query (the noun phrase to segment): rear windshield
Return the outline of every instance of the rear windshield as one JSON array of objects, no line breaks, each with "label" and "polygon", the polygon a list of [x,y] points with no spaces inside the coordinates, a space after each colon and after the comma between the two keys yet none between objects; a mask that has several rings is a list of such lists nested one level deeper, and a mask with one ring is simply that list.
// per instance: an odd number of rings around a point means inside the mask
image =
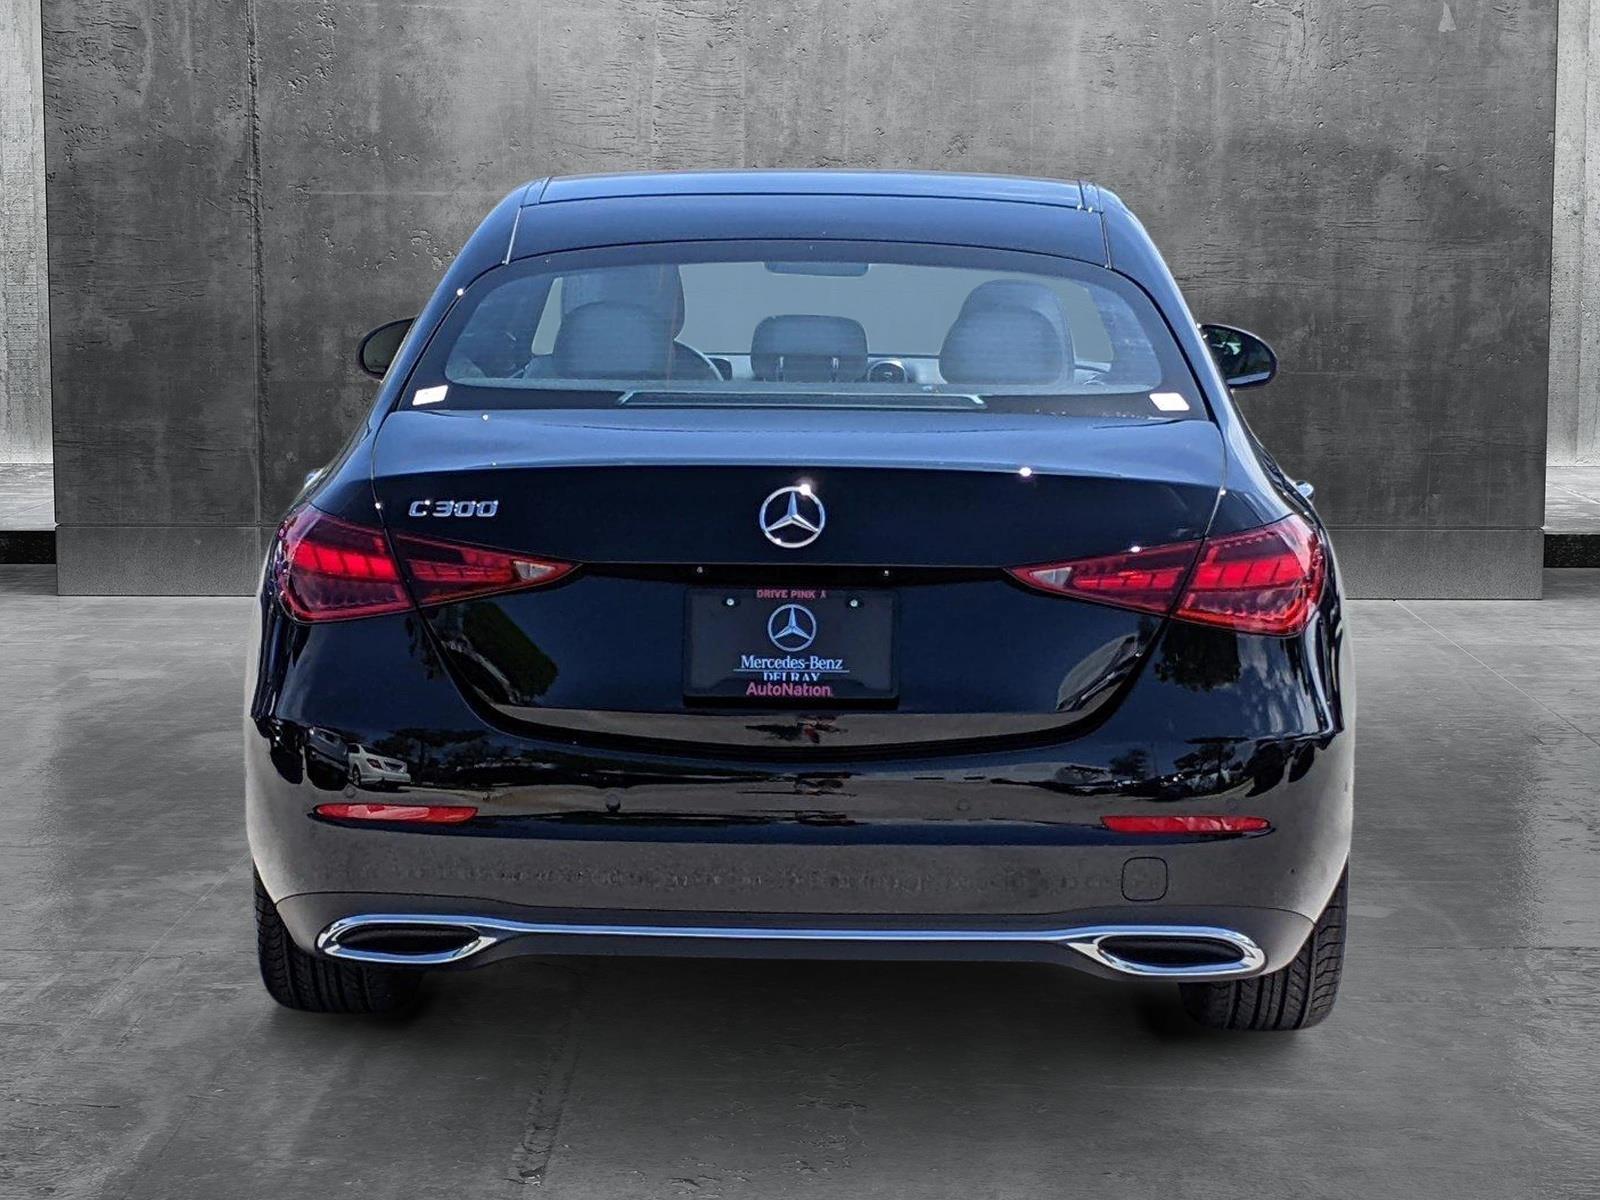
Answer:
[{"label": "rear windshield", "polygon": [[767,407],[903,408],[1191,419],[1206,416],[1192,377],[1160,315],[1137,287],[1107,269],[1041,255],[910,244],[779,242],[669,244],[543,256],[493,269],[471,285],[431,340],[401,403],[420,408]]}]

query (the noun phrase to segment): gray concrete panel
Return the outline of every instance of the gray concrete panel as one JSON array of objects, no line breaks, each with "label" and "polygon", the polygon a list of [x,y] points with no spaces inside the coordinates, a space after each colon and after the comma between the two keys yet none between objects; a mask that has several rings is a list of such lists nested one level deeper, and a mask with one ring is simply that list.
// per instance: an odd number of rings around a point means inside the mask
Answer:
[{"label": "gray concrete panel", "polygon": [[[1285,364],[1280,382],[1245,403],[1252,423],[1290,471],[1312,478],[1335,529],[1537,530],[1541,520],[1546,416],[1556,18],[1549,0],[1377,7],[1267,3],[1087,5],[805,1],[756,6],[734,2],[432,5],[358,3],[207,5],[195,34],[213,45],[186,71],[183,6],[134,5],[132,23],[52,0],[47,21],[58,296],[72,308],[57,336],[65,524],[272,522],[306,472],[333,453],[372,392],[349,359],[361,331],[417,306],[474,221],[514,183],[549,172],[709,165],[905,166],[1089,176],[1119,190],[1146,219],[1201,316],[1251,326],[1277,344]],[[1487,596],[1536,592],[1537,559],[1516,555],[1517,571],[1476,575]],[[1390,556],[1369,573],[1406,595],[1437,586],[1407,582],[1412,560]],[[181,342],[153,316],[205,309]],[[249,169],[251,103],[259,110],[259,179]],[[194,239],[169,236],[173,213],[198,231]],[[87,52],[91,35],[119,53]],[[183,103],[144,104],[147,92]],[[260,324],[245,300],[259,292]]]},{"label": "gray concrete panel", "polygon": [[[63,525],[226,525],[259,520],[256,372],[257,334],[253,231],[251,36],[244,0],[174,5],[148,0],[110,7],[50,0],[44,6],[49,229],[58,521]],[[175,591],[204,564],[180,555],[164,565]],[[97,564],[65,562],[70,580],[93,579]]]},{"label": "gray concrete panel", "polygon": [[1575,0],[1559,5],[1557,81],[1554,148],[1552,292],[1548,458],[1552,465],[1600,464],[1600,308],[1593,299],[1600,291],[1600,21],[1594,17],[1592,0]]},{"label": "gray concrete panel", "polygon": [[259,583],[268,531],[254,525],[143,526],[68,524],[58,527],[56,547],[60,591],[65,595],[157,595],[180,596],[237,595],[253,591]]},{"label": "gray concrete panel", "polygon": [[1349,528],[1332,531],[1347,596],[1358,598],[1460,599],[1489,596],[1511,599],[1539,599],[1541,591],[1544,536],[1540,530],[1512,529],[1450,529]]},{"label": "gray concrete panel", "polygon": [[50,403],[41,56],[38,0],[0,0],[0,463],[49,463],[52,451]]}]

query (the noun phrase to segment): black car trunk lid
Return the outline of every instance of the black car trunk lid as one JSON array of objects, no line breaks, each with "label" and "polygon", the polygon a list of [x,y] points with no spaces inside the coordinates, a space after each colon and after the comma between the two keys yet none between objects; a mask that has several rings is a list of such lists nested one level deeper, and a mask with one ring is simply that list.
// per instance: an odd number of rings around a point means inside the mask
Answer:
[{"label": "black car trunk lid", "polygon": [[[427,622],[467,693],[505,720],[586,742],[650,742],[805,753],[1060,734],[1109,703],[1161,628],[1158,617],[1033,592],[1006,575],[1004,568],[1113,553],[1204,536],[1221,486],[1223,456],[1217,427],[1206,421],[1165,422],[1029,416],[700,408],[687,410],[402,412],[387,419],[375,449],[374,488],[390,531],[484,546],[580,566],[557,585],[428,608]],[[852,656],[860,671],[788,670],[791,655],[805,668]],[[777,528],[796,503],[801,522]]]}]

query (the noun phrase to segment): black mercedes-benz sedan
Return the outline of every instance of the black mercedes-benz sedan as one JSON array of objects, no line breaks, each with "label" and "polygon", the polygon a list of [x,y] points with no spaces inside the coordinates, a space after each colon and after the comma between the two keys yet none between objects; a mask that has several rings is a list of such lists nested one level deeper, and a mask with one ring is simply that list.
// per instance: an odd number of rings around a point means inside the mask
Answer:
[{"label": "black mercedes-benz sedan", "polygon": [[1241,420],[1229,390],[1270,380],[1274,353],[1245,330],[1196,324],[1149,236],[1117,197],[1088,183],[943,174],[798,171],[623,175],[541,180],[515,190],[477,228],[420,315],[369,333],[359,357],[383,382],[366,421],[293,503],[265,562],[246,691],[247,805],[262,975],[274,999],[301,1010],[386,1013],[412,1004],[425,971],[480,965],[523,953],[1048,959],[1112,979],[1171,979],[1196,1020],[1228,1029],[1300,1029],[1331,1011],[1341,972],[1352,803],[1354,690],[1335,559],[1304,485],[1287,478]]}]

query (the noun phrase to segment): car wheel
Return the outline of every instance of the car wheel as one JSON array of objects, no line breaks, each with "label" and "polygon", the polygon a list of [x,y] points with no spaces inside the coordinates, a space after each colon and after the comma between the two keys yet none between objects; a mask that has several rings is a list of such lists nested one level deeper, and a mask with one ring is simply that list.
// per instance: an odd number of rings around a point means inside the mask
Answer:
[{"label": "car wheel", "polygon": [[348,1014],[399,1015],[416,1006],[422,973],[414,969],[377,967],[329,960],[308,953],[296,946],[259,878],[253,873],[255,914],[260,972],[268,993],[280,1004],[299,1011]]},{"label": "car wheel", "polygon": [[1347,868],[1303,948],[1289,964],[1276,972],[1244,980],[1179,985],[1182,1002],[1189,1015],[1203,1025],[1216,1029],[1266,1031],[1303,1029],[1318,1024],[1328,1016],[1334,1005],[1341,980],[1345,941],[1348,872]]}]

